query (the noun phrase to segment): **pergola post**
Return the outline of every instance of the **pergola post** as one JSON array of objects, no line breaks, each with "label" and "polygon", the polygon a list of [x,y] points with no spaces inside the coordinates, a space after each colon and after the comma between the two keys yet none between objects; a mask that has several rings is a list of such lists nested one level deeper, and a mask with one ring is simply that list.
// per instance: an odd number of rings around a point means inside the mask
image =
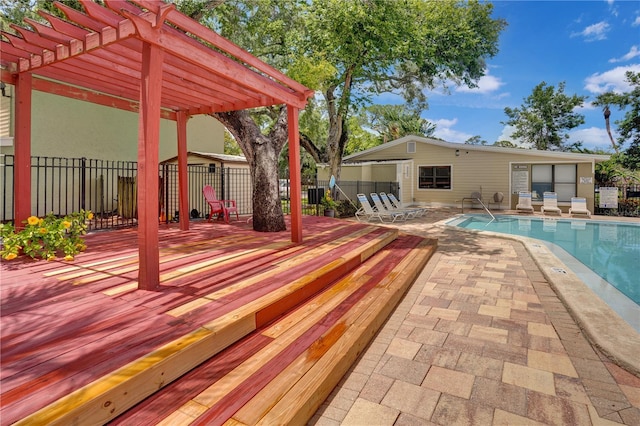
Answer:
[{"label": "pergola post", "polygon": [[158,172],[159,162],[159,147],[163,52],[159,47],[143,42],[141,75],[138,153],[138,224],[139,266],[138,289],[153,290],[159,285],[159,178]]},{"label": "pergola post", "polygon": [[290,105],[287,106],[288,122],[289,156],[289,169],[291,197],[291,236],[292,242],[297,243],[302,242],[302,216],[301,193],[301,178],[299,134],[298,117],[299,109]]},{"label": "pergola post", "polygon": [[14,189],[15,199],[14,210],[14,226],[17,228],[23,228],[23,223],[31,214],[31,114],[32,92],[32,77],[31,73],[19,73],[16,78],[15,89],[16,102],[15,107],[16,111],[15,118],[15,140]]},{"label": "pergola post", "polygon": [[187,161],[187,127],[188,115],[183,111],[176,112],[177,132],[178,161],[179,207],[179,225],[181,230],[185,231],[189,229],[189,204],[188,179],[187,170],[188,166]]}]

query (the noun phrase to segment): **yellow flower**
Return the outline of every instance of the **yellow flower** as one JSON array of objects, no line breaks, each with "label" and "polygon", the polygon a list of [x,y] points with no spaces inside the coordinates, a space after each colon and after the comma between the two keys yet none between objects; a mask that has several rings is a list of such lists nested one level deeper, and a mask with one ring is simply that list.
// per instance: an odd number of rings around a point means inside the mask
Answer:
[{"label": "yellow flower", "polygon": [[27,220],[28,225],[32,225],[32,226],[36,225],[40,223],[40,219],[38,217],[34,216],[30,216]]},{"label": "yellow flower", "polygon": [[64,260],[68,261],[72,261],[74,260],[74,256],[72,255],[66,255],[64,258]]},{"label": "yellow flower", "polygon": [[52,261],[55,260],[56,256],[55,258],[55,255],[51,255],[49,256],[48,256],[46,260],[48,261]]},{"label": "yellow flower", "polygon": [[94,218],[94,214],[91,212],[89,212],[87,216],[88,221],[89,220],[92,220]]},{"label": "yellow flower", "polygon": [[47,234],[48,230],[45,228],[40,228],[39,231],[39,233],[45,235],[43,234]]},{"label": "yellow flower", "polygon": [[4,257],[6,261],[7,260],[12,260],[16,258],[17,256],[18,255],[14,253],[10,253],[8,254]]},{"label": "yellow flower", "polygon": [[62,222],[63,227],[66,229],[70,228],[72,224],[70,221],[65,220],[65,221]]}]

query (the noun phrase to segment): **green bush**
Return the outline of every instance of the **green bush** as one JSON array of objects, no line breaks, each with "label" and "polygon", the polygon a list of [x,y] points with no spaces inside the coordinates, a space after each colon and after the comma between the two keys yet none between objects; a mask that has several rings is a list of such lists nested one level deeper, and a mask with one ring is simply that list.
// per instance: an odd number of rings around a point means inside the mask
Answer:
[{"label": "green bush", "polygon": [[355,206],[349,201],[347,200],[341,200],[337,202],[337,210],[338,216],[342,218],[355,216],[356,210],[357,210]]},{"label": "green bush", "polygon": [[4,260],[12,260],[22,254],[35,258],[54,260],[59,253],[64,253],[64,260],[73,260],[75,255],[86,248],[82,235],[86,234],[87,225],[85,221],[93,219],[93,212],[83,210],[60,218],[50,214],[43,218],[32,216],[23,222],[25,227],[17,231],[12,224],[0,224],[0,236],[2,240],[2,249],[0,255]]}]

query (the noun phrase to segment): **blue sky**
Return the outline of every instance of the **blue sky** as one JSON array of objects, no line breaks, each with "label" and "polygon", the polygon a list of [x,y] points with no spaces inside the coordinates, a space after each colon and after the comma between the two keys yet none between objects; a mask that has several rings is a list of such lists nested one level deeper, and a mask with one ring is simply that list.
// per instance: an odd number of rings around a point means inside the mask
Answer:
[{"label": "blue sky", "polygon": [[[640,1],[594,0],[590,1],[494,1],[494,17],[505,19],[508,25],[500,35],[498,55],[488,61],[486,75],[479,82],[479,87],[475,89],[451,87],[449,96],[438,91],[429,93],[429,109],[421,115],[437,125],[435,136],[450,142],[463,142],[476,134],[490,144],[503,139],[512,140],[509,129],[500,123],[507,119],[504,107],[521,107],[536,85],[543,81],[557,89],[560,82],[566,82],[565,94],[589,96],[580,112],[585,115],[585,124],[570,132],[572,142],[581,140],[585,148],[610,148],[602,110],[590,104],[600,92],[628,90],[624,75],[627,70],[640,71]],[[613,107],[611,116],[612,130],[616,127],[612,121],[622,118],[623,113]]]}]

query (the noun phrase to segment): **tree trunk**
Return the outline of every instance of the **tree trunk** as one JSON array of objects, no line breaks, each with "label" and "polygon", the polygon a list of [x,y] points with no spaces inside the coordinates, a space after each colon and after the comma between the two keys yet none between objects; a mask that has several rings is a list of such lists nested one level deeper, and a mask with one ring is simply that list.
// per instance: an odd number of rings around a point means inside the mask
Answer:
[{"label": "tree trunk", "polygon": [[330,170],[330,174],[334,176],[337,182],[340,180],[342,158],[345,146],[348,138],[347,127],[347,116],[352,79],[353,65],[345,73],[345,80],[339,100],[335,96],[335,86],[329,88],[325,91],[329,120],[329,132],[327,142],[327,154]]},{"label": "tree trunk", "polygon": [[608,106],[605,106],[604,113],[606,128],[608,134],[613,148],[617,155],[619,151],[611,132],[610,125],[610,110]]},{"label": "tree trunk", "polygon": [[255,146],[254,166],[252,169],[253,191],[253,229],[257,231],[266,232],[276,232],[286,230],[286,227],[279,194],[278,175],[278,158],[280,150],[275,151],[273,145],[268,143],[262,143]]},{"label": "tree trunk", "polygon": [[212,115],[217,119],[232,133],[245,155],[250,166],[252,182],[253,230],[263,232],[277,232],[286,230],[285,222],[279,195],[278,176],[278,160],[279,154],[286,141],[287,130],[286,113],[281,114],[272,131],[269,135],[264,135],[253,119],[247,111],[233,111],[226,113],[217,113]]}]

